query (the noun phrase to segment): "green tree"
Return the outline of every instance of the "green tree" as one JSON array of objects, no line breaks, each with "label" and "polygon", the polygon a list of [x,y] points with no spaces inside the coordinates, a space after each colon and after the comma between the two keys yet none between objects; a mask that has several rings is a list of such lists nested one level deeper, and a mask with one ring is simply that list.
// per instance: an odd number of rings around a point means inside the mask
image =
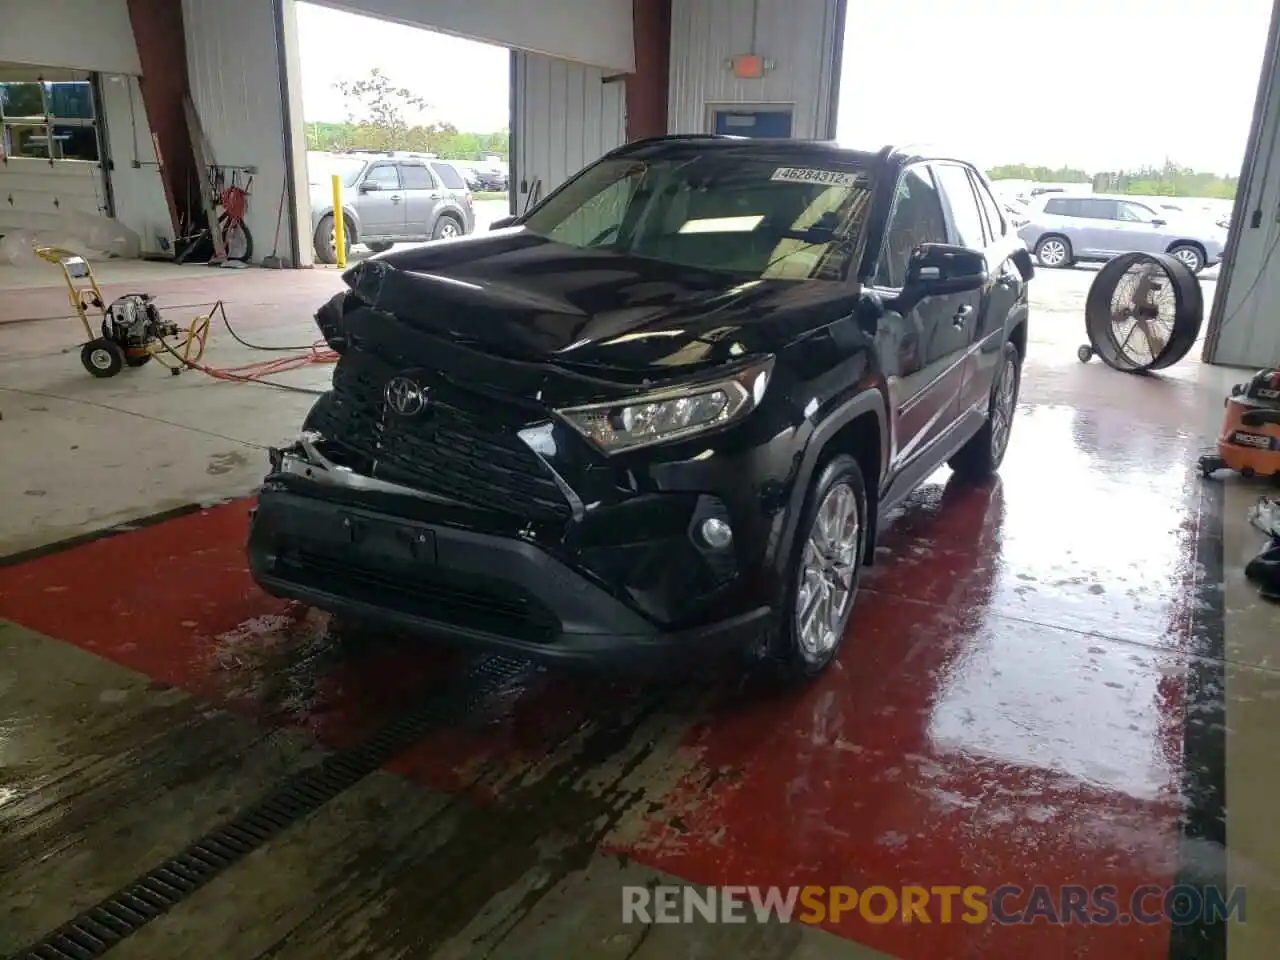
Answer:
[{"label": "green tree", "polygon": [[380,68],[374,67],[367,78],[351,82],[341,81],[333,84],[346,100],[350,130],[351,142],[333,144],[339,147],[363,147],[375,149],[429,151],[431,137],[441,131],[441,126],[434,124],[409,126],[408,115],[430,110],[430,103],[407,88],[396,86]]},{"label": "green tree", "polygon": [[1030,165],[1018,163],[997,166],[990,169],[987,175],[993,180],[1017,179],[1051,183],[1089,183],[1091,178],[1085,170],[1067,167],[1052,168],[1045,166]]}]

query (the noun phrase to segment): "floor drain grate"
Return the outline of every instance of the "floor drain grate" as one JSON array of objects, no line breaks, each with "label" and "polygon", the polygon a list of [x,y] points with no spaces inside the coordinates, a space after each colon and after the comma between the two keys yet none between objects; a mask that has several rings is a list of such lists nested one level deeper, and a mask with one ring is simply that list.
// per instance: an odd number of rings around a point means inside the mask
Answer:
[{"label": "floor drain grate", "polygon": [[13,956],[12,960],[93,960],[177,905],[258,848],[386,764],[441,724],[460,721],[479,707],[485,699],[526,673],[527,662],[489,656],[468,670],[451,691],[429,700],[398,718],[361,745],[333,756],[288,778],[260,800],[60,928]]}]

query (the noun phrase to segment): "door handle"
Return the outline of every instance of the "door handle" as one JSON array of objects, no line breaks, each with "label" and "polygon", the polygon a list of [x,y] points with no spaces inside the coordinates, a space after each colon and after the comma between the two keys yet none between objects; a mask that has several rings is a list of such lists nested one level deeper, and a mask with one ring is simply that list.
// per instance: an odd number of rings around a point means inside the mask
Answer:
[{"label": "door handle", "polygon": [[429,199],[438,200],[442,198],[441,194],[437,192],[433,192],[428,195]]},{"label": "door handle", "polygon": [[968,318],[973,312],[973,307],[970,305],[963,305],[958,309],[953,317],[953,325],[957,327],[963,327]]},{"label": "door handle", "polygon": [[390,199],[395,203],[399,203],[402,198],[400,195],[392,195]]}]

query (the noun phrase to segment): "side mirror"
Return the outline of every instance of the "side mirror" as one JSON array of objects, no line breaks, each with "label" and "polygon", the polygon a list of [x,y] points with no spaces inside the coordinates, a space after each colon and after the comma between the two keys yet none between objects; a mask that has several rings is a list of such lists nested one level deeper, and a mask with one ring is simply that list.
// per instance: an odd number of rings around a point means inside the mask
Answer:
[{"label": "side mirror", "polygon": [[518,217],[514,215],[511,215],[506,217],[500,218],[491,222],[489,228],[491,230],[497,230],[506,228],[517,225]]},{"label": "side mirror", "polygon": [[981,289],[988,281],[986,258],[982,252],[959,246],[944,244],[922,244],[914,252],[909,262],[901,299],[912,305],[929,297],[942,295],[975,291]]},{"label": "side mirror", "polygon": [[358,189],[360,193],[364,193],[377,192],[381,191],[382,187],[381,183],[365,181],[360,184]]},{"label": "side mirror", "polygon": [[1167,225],[1168,221],[1162,218],[1154,218],[1151,220],[1151,224],[1156,227],[1162,227]]}]

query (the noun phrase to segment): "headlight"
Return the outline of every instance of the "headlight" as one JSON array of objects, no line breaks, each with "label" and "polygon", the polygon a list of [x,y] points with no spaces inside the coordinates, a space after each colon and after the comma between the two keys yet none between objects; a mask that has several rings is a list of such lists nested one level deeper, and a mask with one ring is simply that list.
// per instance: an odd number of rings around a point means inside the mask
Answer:
[{"label": "headlight", "polygon": [[610,454],[684,438],[722,425],[745,416],[760,403],[767,387],[773,364],[770,359],[719,380],[701,382],[641,395],[621,401],[558,410],[558,415],[600,449]]}]

